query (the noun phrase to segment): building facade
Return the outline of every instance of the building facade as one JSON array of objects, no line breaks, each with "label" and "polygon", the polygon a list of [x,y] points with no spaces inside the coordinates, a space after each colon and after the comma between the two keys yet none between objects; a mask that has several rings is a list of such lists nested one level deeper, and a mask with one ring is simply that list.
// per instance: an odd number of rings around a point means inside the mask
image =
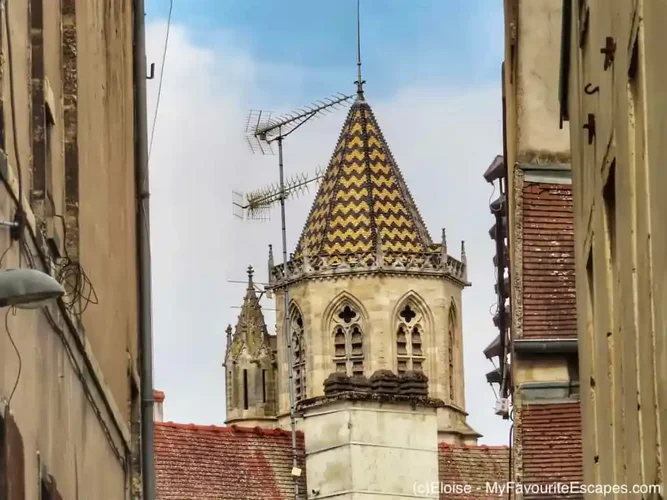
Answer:
[{"label": "building facade", "polygon": [[494,320],[501,333],[485,351],[489,358],[499,358],[502,369],[487,375],[488,381],[500,383],[502,398],[496,413],[513,420],[511,459],[513,480],[525,484],[551,484],[581,480],[581,436],[575,289],[574,240],[569,138],[568,131],[558,128],[558,58],[560,51],[560,24],[561,0],[506,0],[504,4],[505,18],[505,58],[502,71],[504,148],[503,155],[496,158],[484,175],[487,181],[500,185],[499,196],[490,207],[497,221],[488,234],[497,241],[495,261],[498,269],[498,312]]},{"label": "building facade", "polygon": [[560,104],[565,133],[569,125],[572,156],[582,408],[584,477],[587,483],[661,485],[665,492],[664,464],[667,417],[667,374],[664,361],[667,354],[667,269],[664,257],[667,246],[667,235],[665,218],[667,179],[664,166],[667,159],[667,69],[664,65],[666,2],[613,0],[608,2],[585,0],[565,3],[563,18]]},{"label": "building facade", "polygon": [[62,299],[35,310],[4,310],[7,332],[0,333],[0,498],[14,500],[93,498],[129,499],[132,473],[137,471],[137,429],[139,412],[137,243],[136,239],[135,154],[133,50],[133,3],[129,0],[21,0],[2,3],[0,102],[0,220],[19,222],[19,229],[0,228],[1,268],[33,267],[50,274],[60,281],[67,292]]}]

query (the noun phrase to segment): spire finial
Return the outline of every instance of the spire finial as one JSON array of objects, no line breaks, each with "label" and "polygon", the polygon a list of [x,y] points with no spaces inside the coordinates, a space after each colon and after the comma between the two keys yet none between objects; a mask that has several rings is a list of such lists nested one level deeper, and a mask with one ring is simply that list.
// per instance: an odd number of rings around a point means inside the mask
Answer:
[{"label": "spire finial", "polygon": [[355,83],[357,86],[357,100],[364,100],[363,86],[366,82],[362,79],[361,66],[362,66],[361,59],[360,27],[360,0],[357,0],[357,80]]},{"label": "spire finial", "polygon": [[253,282],[253,277],[254,271],[252,266],[251,265],[247,267],[248,281],[248,289],[254,289]]}]

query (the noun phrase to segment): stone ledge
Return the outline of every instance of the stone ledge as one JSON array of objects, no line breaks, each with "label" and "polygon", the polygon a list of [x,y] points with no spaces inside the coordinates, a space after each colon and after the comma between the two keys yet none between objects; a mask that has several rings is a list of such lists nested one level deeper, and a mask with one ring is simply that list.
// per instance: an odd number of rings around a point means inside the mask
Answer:
[{"label": "stone ledge", "polygon": [[402,404],[417,407],[441,408],[446,406],[444,401],[434,398],[422,396],[414,396],[366,392],[352,391],[345,391],[325,396],[320,396],[304,400],[297,404],[297,411],[301,412],[328,404],[341,401],[366,402],[385,404]]}]

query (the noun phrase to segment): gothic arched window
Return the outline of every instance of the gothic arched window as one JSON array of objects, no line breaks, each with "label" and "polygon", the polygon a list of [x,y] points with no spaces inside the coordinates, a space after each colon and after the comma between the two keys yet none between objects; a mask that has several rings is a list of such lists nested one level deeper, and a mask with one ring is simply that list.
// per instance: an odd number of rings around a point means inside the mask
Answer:
[{"label": "gothic arched window", "polygon": [[333,331],[334,353],[333,359],[337,372],[344,373],[348,375],[363,375],[364,370],[363,339],[363,333],[361,317],[358,311],[351,304],[345,304],[333,315]]},{"label": "gothic arched window", "polygon": [[448,343],[449,385],[449,397],[452,402],[455,396],[455,379],[454,364],[455,350],[456,328],[457,321],[455,308],[453,304],[452,304],[449,311],[448,332]]},{"label": "gothic arched window", "polygon": [[396,334],[397,350],[397,370],[400,375],[408,370],[423,371],[423,365],[425,358],[422,345],[424,330],[424,323],[423,316],[419,309],[409,301],[399,312],[398,317],[398,325]]},{"label": "gothic arched window", "polygon": [[290,314],[290,323],[292,350],[293,372],[294,389],[295,401],[299,401],[306,398],[306,372],[305,349],[304,329],[303,320],[301,315],[297,308],[293,308]]}]

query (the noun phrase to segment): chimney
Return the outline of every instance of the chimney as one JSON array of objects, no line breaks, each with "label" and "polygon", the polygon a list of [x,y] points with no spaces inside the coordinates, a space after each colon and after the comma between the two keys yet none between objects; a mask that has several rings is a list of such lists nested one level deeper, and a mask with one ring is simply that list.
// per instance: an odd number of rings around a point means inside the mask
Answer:
[{"label": "chimney", "polygon": [[154,402],[154,422],[163,422],[163,404],[165,397],[164,392],[156,390],[155,389],[153,394]]}]

